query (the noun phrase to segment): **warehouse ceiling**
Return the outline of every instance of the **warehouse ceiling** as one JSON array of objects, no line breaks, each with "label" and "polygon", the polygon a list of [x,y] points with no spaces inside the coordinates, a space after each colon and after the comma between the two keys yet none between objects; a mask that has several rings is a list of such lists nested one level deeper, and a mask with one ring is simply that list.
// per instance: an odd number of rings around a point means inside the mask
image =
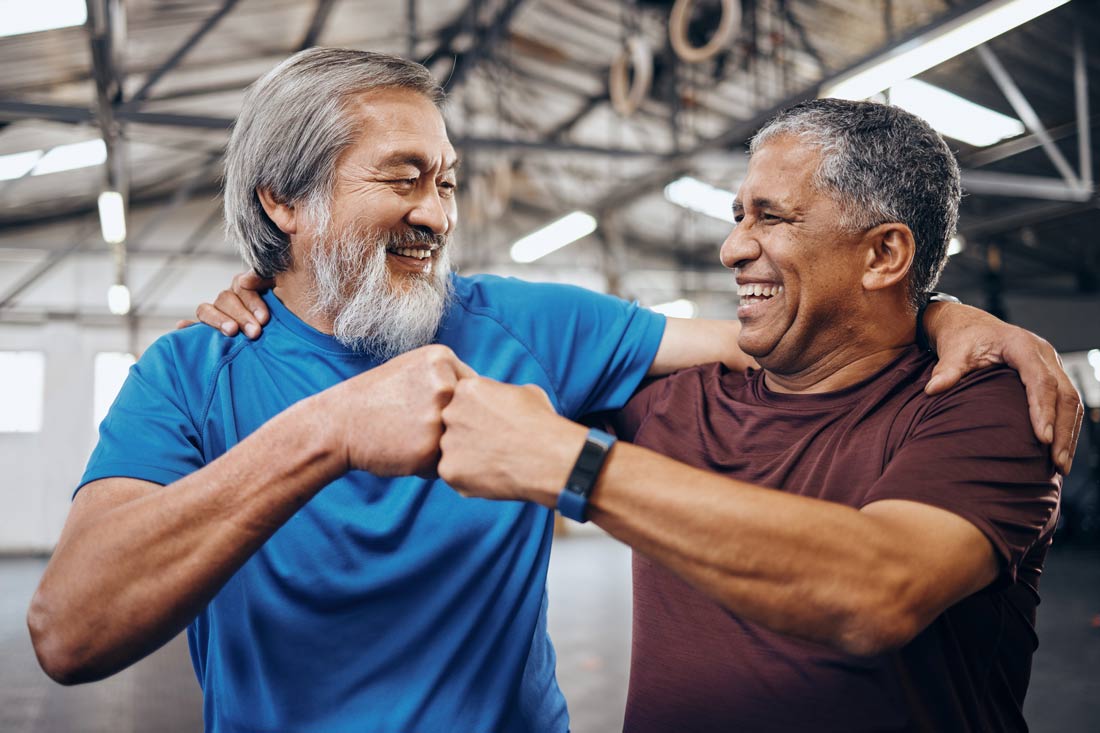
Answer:
[{"label": "warehouse ceiling", "polygon": [[[120,257],[99,236],[95,199],[106,187],[123,191],[131,205],[126,256],[157,260],[145,275],[163,281],[184,264],[196,270],[236,260],[232,244],[223,241],[217,198],[221,154],[246,86],[293,51],[316,44],[388,51],[424,61],[447,86],[450,135],[463,156],[459,263],[464,269],[586,281],[650,303],[682,296],[728,300],[729,276],[717,262],[717,249],[730,224],[667,202],[664,187],[686,174],[720,188],[735,188],[745,167],[744,143],[777,108],[817,95],[824,84],[868,58],[928,33],[984,3],[942,0],[699,0],[691,5],[684,27],[688,46],[703,47],[721,24],[723,5],[734,5],[741,15],[719,53],[698,62],[686,61],[669,40],[671,0],[314,0],[125,0],[89,0],[92,18],[87,24],[0,38],[0,156],[41,150],[43,156],[81,142],[99,164],[45,175],[34,167],[0,182],[0,319],[36,310],[34,292],[76,259]],[[984,147],[950,139],[968,178],[960,229],[966,245],[947,268],[946,287],[980,293],[995,310],[1004,294],[1093,299],[1100,289],[1100,210],[1094,188],[1095,160],[1081,154],[1082,132],[1096,134],[1089,113],[1100,103],[1100,3],[1073,1],[919,75],[919,79],[1010,117],[1020,117],[1019,97],[1036,116],[1028,131]],[[528,266],[512,264],[509,244],[538,226],[578,208],[594,214],[600,223],[594,235]],[[652,80],[635,106],[611,91],[611,65],[641,41],[650,49]],[[143,308],[156,313],[157,283],[144,283]],[[634,66],[626,85],[644,75]]]}]

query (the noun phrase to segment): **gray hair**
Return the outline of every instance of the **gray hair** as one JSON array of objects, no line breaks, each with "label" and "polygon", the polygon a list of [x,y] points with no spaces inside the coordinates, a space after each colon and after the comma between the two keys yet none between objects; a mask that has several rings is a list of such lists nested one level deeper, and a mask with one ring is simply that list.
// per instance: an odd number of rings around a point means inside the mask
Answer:
[{"label": "gray hair", "polygon": [[908,298],[914,310],[922,302],[923,294],[933,288],[946,264],[948,243],[956,229],[961,191],[959,168],[945,140],[922,119],[902,109],[882,104],[831,99],[806,101],[779,113],[756,134],[750,145],[750,154],[778,137],[792,135],[822,150],[821,162],[813,178],[814,186],[836,198],[843,226],[859,232],[886,223],[904,223],[913,232],[916,248],[908,282]]},{"label": "gray hair", "polygon": [[278,202],[307,205],[320,219],[327,217],[338,157],[358,139],[359,122],[347,101],[357,95],[382,88],[402,88],[421,93],[440,108],[444,97],[442,89],[423,65],[393,55],[345,49],[312,48],[291,56],[252,85],[247,94],[228,143],[225,162],[224,207],[227,236],[236,242],[248,267],[268,278],[291,267],[290,239],[268,218],[257,195],[257,188],[267,189]]}]

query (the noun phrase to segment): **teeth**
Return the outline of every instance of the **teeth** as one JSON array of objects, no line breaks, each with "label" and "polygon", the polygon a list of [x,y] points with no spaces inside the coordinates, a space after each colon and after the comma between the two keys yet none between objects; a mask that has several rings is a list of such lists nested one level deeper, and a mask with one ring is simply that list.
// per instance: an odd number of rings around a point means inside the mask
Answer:
[{"label": "teeth", "polygon": [[741,297],[772,297],[782,292],[783,288],[781,285],[766,285],[758,283],[738,285],[738,295]]},{"label": "teeth", "polygon": [[430,257],[432,253],[432,251],[428,249],[413,249],[400,248],[388,250],[389,251],[400,255],[417,259],[426,259]]}]

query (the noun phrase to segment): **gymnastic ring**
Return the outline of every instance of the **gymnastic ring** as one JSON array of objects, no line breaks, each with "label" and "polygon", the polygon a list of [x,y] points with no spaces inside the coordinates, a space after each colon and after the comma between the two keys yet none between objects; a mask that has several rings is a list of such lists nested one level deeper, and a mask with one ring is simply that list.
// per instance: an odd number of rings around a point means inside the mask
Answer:
[{"label": "gymnastic ring", "polygon": [[679,58],[686,62],[696,63],[709,59],[726,46],[731,39],[735,28],[740,23],[740,7],[739,0],[722,0],[722,11],[717,30],[707,43],[699,47],[691,46],[687,36],[688,25],[695,0],[676,0],[671,11],[669,22],[669,34],[671,46]]},{"label": "gymnastic ring", "polygon": [[[613,61],[610,69],[609,80],[609,96],[613,108],[620,116],[629,117],[639,107],[649,91],[653,72],[653,60],[649,47],[645,40],[639,37],[634,37],[627,40]],[[628,63],[633,67],[634,77],[628,91]]]}]

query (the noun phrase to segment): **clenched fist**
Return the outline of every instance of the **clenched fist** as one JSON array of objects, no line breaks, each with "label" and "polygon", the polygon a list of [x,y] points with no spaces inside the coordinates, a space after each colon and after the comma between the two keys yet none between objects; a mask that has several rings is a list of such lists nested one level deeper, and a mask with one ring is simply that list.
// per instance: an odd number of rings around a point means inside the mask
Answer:
[{"label": "clenched fist", "polygon": [[418,475],[427,477],[434,475],[439,457],[440,438],[443,431],[441,412],[450,402],[460,378],[477,376],[473,370],[457,358],[449,348],[439,345],[429,345],[406,353],[378,367],[328,389],[314,397],[317,409],[323,410],[337,450],[346,456],[346,470],[361,469],[380,476]]},{"label": "clenched fist", "polygon": [[442,415],[445,429],[441,442],[442,455],[438,467],[440,477],[465,495],[493,499],[512,499],[533,501],[549,506],[554,505],[585,439],[586,428],[557,415],[545,393],[535,385],[515,386],[480,377],[461,379]]}]

